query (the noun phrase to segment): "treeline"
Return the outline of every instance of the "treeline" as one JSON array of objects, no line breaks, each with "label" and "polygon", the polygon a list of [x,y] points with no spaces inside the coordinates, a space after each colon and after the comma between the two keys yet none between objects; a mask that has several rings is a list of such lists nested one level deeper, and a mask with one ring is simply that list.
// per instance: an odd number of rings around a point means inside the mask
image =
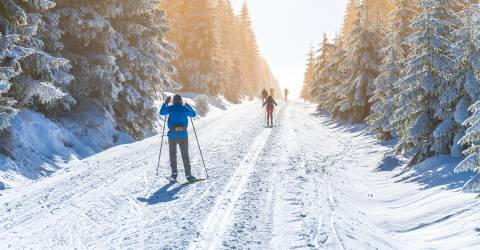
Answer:
[{"label": "treeline", "polygon": [[242,97],[259,95],[260,91],[265,88],[278,88],[277,82],[274,78],[265,60],[259,55],[257,43],[252,27],[248,6],[245,2],[240,13],[236,15],[229,0],[163,0],[162,7],[167,11],[167,17],[171,19],[170,25],[172,29],[167,38],[178,46],[177,55],[174,64],[178,71],[174,79],[183,85],[182,91],[191,91],[207,93],[214,95],[223,95],[232,102],[238,102]]},{"label": "treeline", "polygon": [[231,5],[227,0],[214,2],[207,0],[190,1],[114,0],[66,0],[62,1],[46,0],[1,0],[0,5],[0,131],[4,138],[11,121],[21,109],[30,109],[41,113],[54,120],[77,110],[84,104],[95,105],[113,117],[117,128],[139,139],[153,133],[158,116],[155,102],[164,90],[176,90],[195,91],[217,95],[224,94],[229,100],[236,101],[243,97],[255,95],[262,88],[277,85],[266,63],[259,55],[246,4],[239,16],[234,15]]},{"label": "treeline", "polygon": [[[480,89],[479,81],[480,65],[479,61],[480,55],[480,7],[477,1],[435,0],[426,0],[368,1],[358,2],[350,0],[345,17],[343,33],[330,42],[326,37],[317,52],[310,51],[307,67],[303,92],[303,97],[319,104],[317,109],[327,111],[335,118],[345,119],[354,122],[367,122],[382,139],[398,138],[396,152],[412,156],[408,166],[412,166],[436,155],[449,154],[457,157],[468,156],[457,168],[458,172],[472,170],[480,173],[480,146],[478,142],[480,138]],[[466,186],[476,188],[473,181]]]},{"label": "treeline", "polygon": [[175,87],[175,83],[171,79],[174,69],[170,62],[174,59],[173,46],[164,39],[168,29],[165,25],[164,12],[155,1],[147,0],[130,1],[112,0],[105,1],[83,0],[68,0],[55,2],[46,0],[27,1],[21,0],[1,0],[0,8],[0,129],[5,129],[18,110],[25,108],[36,110],[50,117],[55,118],[71,112],[73,108],[84,103],[94,103],[115,117],[119,129],[139,138],[143,137],[146,131],[152,131],[157,117],[154,101],[162,89]]}]

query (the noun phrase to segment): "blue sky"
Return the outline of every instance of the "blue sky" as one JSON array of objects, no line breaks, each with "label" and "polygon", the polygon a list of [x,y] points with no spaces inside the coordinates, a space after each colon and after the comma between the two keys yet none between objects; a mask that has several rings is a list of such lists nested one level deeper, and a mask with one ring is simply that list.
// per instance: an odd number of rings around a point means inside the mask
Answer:
[{"label": "blue sky", "polygon": [[[254,29],[262,55],[267,59],[275,75],[279,80],[282,88],[288,87],[296,96],[299,92],[303,83],[303,76],[306,60],[306,54],[311,44],[315,46],[322,42],[324,32],[333,37],[336,32],[339,32],[342,24],[344,12],[347,0],[249,0],[248,2],[252,18]],[[237,11],[240,10],[243,0],[232,0],[233,5]]]}]

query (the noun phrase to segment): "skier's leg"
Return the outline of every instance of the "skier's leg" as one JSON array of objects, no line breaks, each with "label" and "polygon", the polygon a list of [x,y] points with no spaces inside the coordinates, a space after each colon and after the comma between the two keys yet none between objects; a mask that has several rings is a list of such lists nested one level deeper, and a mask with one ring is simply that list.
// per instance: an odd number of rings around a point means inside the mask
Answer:
[{"label": "skier's leg", "polygon": [[270,111],[270,125],[273,126],[273,107]]},{"label": "skier's leg", "polygon": [[270,107],[268,110],[268,123],[271,125],[273,125],[273,111]]},{"label": "skier's leg", "polygon": [[169,138],[169,146],[170,164],[172,172],[173,173],[178,173],[177,166],[177,146],[178,140],[174,138]]},{"label": "skier's leg", "polygon": [[274,109],[272,108],[270,112],[270,120],[271,118],[270,123],[273,128],[273,119]]},{"label": "skier's leg", "polygon": [[180,149],[184,166],[185,172],[186,177],[191,176],[191,167],[189,155],[188,143],[188,139],[179,139],[179,141]]}]

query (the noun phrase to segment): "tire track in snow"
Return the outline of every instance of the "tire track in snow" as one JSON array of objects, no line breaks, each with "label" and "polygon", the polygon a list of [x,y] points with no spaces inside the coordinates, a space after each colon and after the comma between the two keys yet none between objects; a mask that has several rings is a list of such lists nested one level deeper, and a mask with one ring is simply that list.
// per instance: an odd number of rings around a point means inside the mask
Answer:
[{"label": "tire track in snow", "polygon": [[255,164],[260,154],[264,149],[272,130],[266,129],[258,136],[253,146],[244,158],[242,163],[238,167],[234,175],[226,186],[222,193],[218,198],[212,210],[206,220],[202,228],[200,235],[194,243],[190,247],[190,249],[215,249],[219,241],[227,229],[228,223],[233,211],[236,202],[240,197],[245,185],[255,166]]}]

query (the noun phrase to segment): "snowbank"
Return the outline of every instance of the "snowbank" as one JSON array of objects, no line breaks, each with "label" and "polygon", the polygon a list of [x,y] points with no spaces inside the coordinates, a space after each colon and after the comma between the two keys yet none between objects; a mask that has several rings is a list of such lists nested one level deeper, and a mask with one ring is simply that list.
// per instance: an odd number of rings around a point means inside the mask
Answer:
[{"label": "snowbank", "polygon": [[53,121],[39,113],[27,109],[21,110],[12,122],[9,133],[8,145],[4,145],[4,149],[8,153],[0,156],[0,181],[8,186],[14,186],[28,183],[49,175],[59,169],[63,163],[84,158],[103,150],[116,145],[133,142],[132,138],[126,134],[116,130],[114,120],[107,116],[108,112],[101,112],[90,105],[90,110],[76,110],[69,116],[59,121]]}]

